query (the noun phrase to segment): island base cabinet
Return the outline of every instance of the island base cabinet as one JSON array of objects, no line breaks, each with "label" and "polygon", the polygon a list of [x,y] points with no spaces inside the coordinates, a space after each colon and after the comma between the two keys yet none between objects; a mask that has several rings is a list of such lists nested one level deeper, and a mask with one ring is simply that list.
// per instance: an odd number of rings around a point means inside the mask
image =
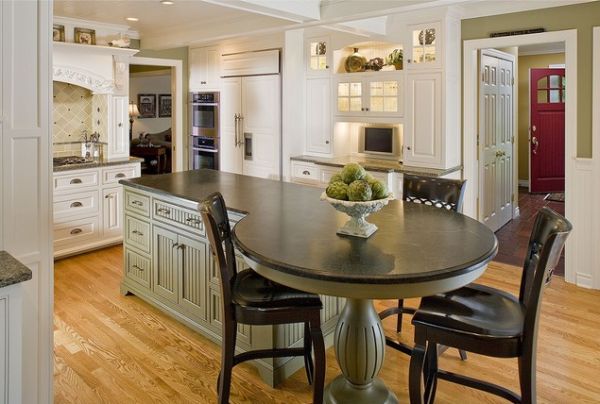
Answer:
[{"label": "island base cabinet", "polygon": [[[123,295],[134,294],[219,344],[222,330],[222,304],[219,272],[211,253],[202,224],[184,227],[165,221],[158,209],[139,209],[140,205],[128,202],[142,200],[145,207],[168,203],[169,212],[173,217],[198,218],[197,204],[176,198],[165,198],[164,193],[158,199],[151,193],[124,186],[125,213],[123,219],[125,235],[124,240],[124,274],[120,289]],[[271,349],[277,347],[301,347],[303,343],[304,324],[294,324],[274,326],[253,326],[238,324],[236,351],[241,352],[257,349]],[[263,359],[250,362],[257,368],[262,379],[271,386],[276,385],[304,366],[303,357]],[[323,295],[322,328],[326,341],[331,345],[336,322],[343,305],[343,299]],[[238,271],[250,268],[241,255],[235,255]],[[232,226],[243,217],[239,213],[231,212],[230,218]]]}]

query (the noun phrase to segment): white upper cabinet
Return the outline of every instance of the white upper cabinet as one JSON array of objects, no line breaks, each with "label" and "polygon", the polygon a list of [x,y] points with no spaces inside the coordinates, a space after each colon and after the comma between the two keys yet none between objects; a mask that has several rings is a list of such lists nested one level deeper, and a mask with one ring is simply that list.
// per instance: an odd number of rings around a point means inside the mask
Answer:
[{"label": "white upper cabinet", "polygon": [[306,39],[306,69],[307,75],[328,75],[330,70],[331,62],[331,56],[330,41],[328,36],[324,36],[322,37],[314,37]]},{"label": "white upper cabinet", "polygon": [[408,33],[407,50],[405,56],[406,61],[405,66],[409,69],[417,69],[438,68],[442,67],[442,56],[443,34],[440,22],[431,22],[433,23],[410,25],[408,27]]},{"label": "white upper cabinet", "polygon": [[109,104],[109,121],[107,155],[108,160],[124,159],[129,157],[129,144],[130,146],[129,131],[128,102],[128,97],[124,96],[111,96]]},{"label": "white upper cabinet", "polygon": [[386,117],[402,117],[404,113],[404,91],[403,87],[404,76],[402,72],[391,71],[393,72],[358,73],[338,75],[336,89],[336,115],[343,116]]},{"label": "white upper cabinet", "polygon": [[218,47],[190,48],[189,55],[189,81],[190,91],[218,90],[220,86],[220,56]]},{"label": "white upper cabinet", "polygon": [[332,137],[331,90],[331,80],[327,77],[325,78],[315,77],[307,79],[306,92],[306,97],[307,101],[306,108],[306,148],[307,152],[316,153],[330,154],[332,149]]}]

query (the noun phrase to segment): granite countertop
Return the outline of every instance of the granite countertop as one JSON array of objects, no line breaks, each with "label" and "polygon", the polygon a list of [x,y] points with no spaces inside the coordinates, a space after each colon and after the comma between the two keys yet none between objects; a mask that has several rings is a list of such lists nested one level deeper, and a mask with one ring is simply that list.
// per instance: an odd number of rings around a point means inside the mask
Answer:
[{"label": "granite countertop", "polygon": [[434,177],[443,176],[462,169],[461,165],[446,169],[425,168],[419,167],[407,166],[399,162],[391,160],[372,159],[358,156],[351,156],[351,155],[329,158],[318,157],[305,155],[292,156],[290,160],[300,161],[335,167],[342,167],[347,164],[352,163],[357,163],[364,167],[366,170],[384,172],[395,172]]},{"label": "granite countertop", "polygon": [[[301,273],[314,278],[335,278],[344,283],[392,284],[409,283],[431,279],[443,279],[454,274],[465,273],[492,259],[497,250],[496,236],[486,226],[464,215],[424,205],[393,200],[379,212],[370,216],[368,220],[380,228],[368,239],[338,236],[335,231],[349,219],[345,214],[338,212],[319,198],[323,190],[303,185],[202,169],[119,181],[125,186],[161,195],[178,197],[191,202],[200,203],[214,192],[221,192],[229,210],[247,215],[233,228],[240,249],[254,260],[289,273]],[[432,244],[436,248],[430,251]]]},{"label": "granite countertop", "polygon": [[5,251],[0,251],[0,288],[30,280],[32,277],[32,273],[30,269]]},{"label": "granite countertop", "polygon": [[88,162],[77,164],[73,164],[58,166],[54,166],[53,172],[59,172],[100,167],[119,165],[142,162],[145,159],[136,157],[129,157],[128,159],[116,160],[95,160]]}]

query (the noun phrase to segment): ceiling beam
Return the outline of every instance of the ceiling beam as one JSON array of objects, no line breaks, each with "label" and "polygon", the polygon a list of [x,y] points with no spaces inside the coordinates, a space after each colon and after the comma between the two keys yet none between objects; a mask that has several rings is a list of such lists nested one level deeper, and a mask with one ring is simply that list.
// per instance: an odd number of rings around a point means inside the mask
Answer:
[{"label": "ceiling beam", "polygon": [[281,19],[297,23],[302,23],[310,21],[316,21],[320,19],[320,0],[229,0],[225,1],[221,0],[201,0],[207,3],[258,14]]}]

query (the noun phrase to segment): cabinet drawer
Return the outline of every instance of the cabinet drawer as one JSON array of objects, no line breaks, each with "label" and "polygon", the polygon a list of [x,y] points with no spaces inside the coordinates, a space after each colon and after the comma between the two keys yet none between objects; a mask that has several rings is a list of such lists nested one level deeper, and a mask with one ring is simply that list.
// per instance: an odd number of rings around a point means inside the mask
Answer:
[{"label": "cabinet drawer", "polygon": [[125,243],[148,253],[150,252],[150,224],[130,216],[125,216],[125,233],[124,235]]},{"label": "cabinet drawer", "polygon": [[147,288],[150,288],[150,283],[151,263],[150,259],[143,256],[129,249],[125,249],[125,276],[139,283]]},{"label": "cabinet drawer", "polygon": [[320,178],[320,171],[318,167],[309,163],[305,164],[293,163],[292,166],[292,175],[295,180],[301,182],[305,182],[314,183],[319,182]]},{"label": "cabinet drawer", "polygon": [[54,218],[55,220],[76,215],[84,215],[91,216],[99,211],[98,203],[99,203],[97,190],[73,194],[59,195],[54,198],[53,205]]},{"label": "cabinet drawer", "polygon": [[64,247],[71,244],[75,245],[82,241],[95,238],[99,236],[99,220],[97,215],[88,218],[78,219],[56,224],[54,226],[54,243],[55,247]]},{"label": "cabinet drawer", "polygon": [[163,201],[154,199],[153,204],[153,218],[159,221],[196,233],[203,235],[205,234],[204,227],[199,213],[195,211],[189,210]]},{"label": "cabinet drawer", "polygon": [[54,175],[54,191],[58,192],[63,191],[69,191],[81,189],[88,187],[97,186],[99,183],[98,170],[92,170],[83,172],[66,174],[64,175]]},{"label": "cabinet drawer", "polygon": [[103,169],[103,184],[109,184],[118,183],[118,181],[123,179],[134,178],[138,176],[137,171],[135,166],[126,165],[122,166],[118,166],[114,168],[109,168]]},{"label": "cabinet drawer", "polygon": [[132,212],[148,217],[150,214],[150,197],[128,191],[126,191],[125,196],[125,209]]},{"label": "cabinet drawer", "polygon": [[320,171],[320,182],[321,182],[323,186],[327,186],[329,183],[333,175],[338,174],[341,172],[341,168],[321,168]]}]

